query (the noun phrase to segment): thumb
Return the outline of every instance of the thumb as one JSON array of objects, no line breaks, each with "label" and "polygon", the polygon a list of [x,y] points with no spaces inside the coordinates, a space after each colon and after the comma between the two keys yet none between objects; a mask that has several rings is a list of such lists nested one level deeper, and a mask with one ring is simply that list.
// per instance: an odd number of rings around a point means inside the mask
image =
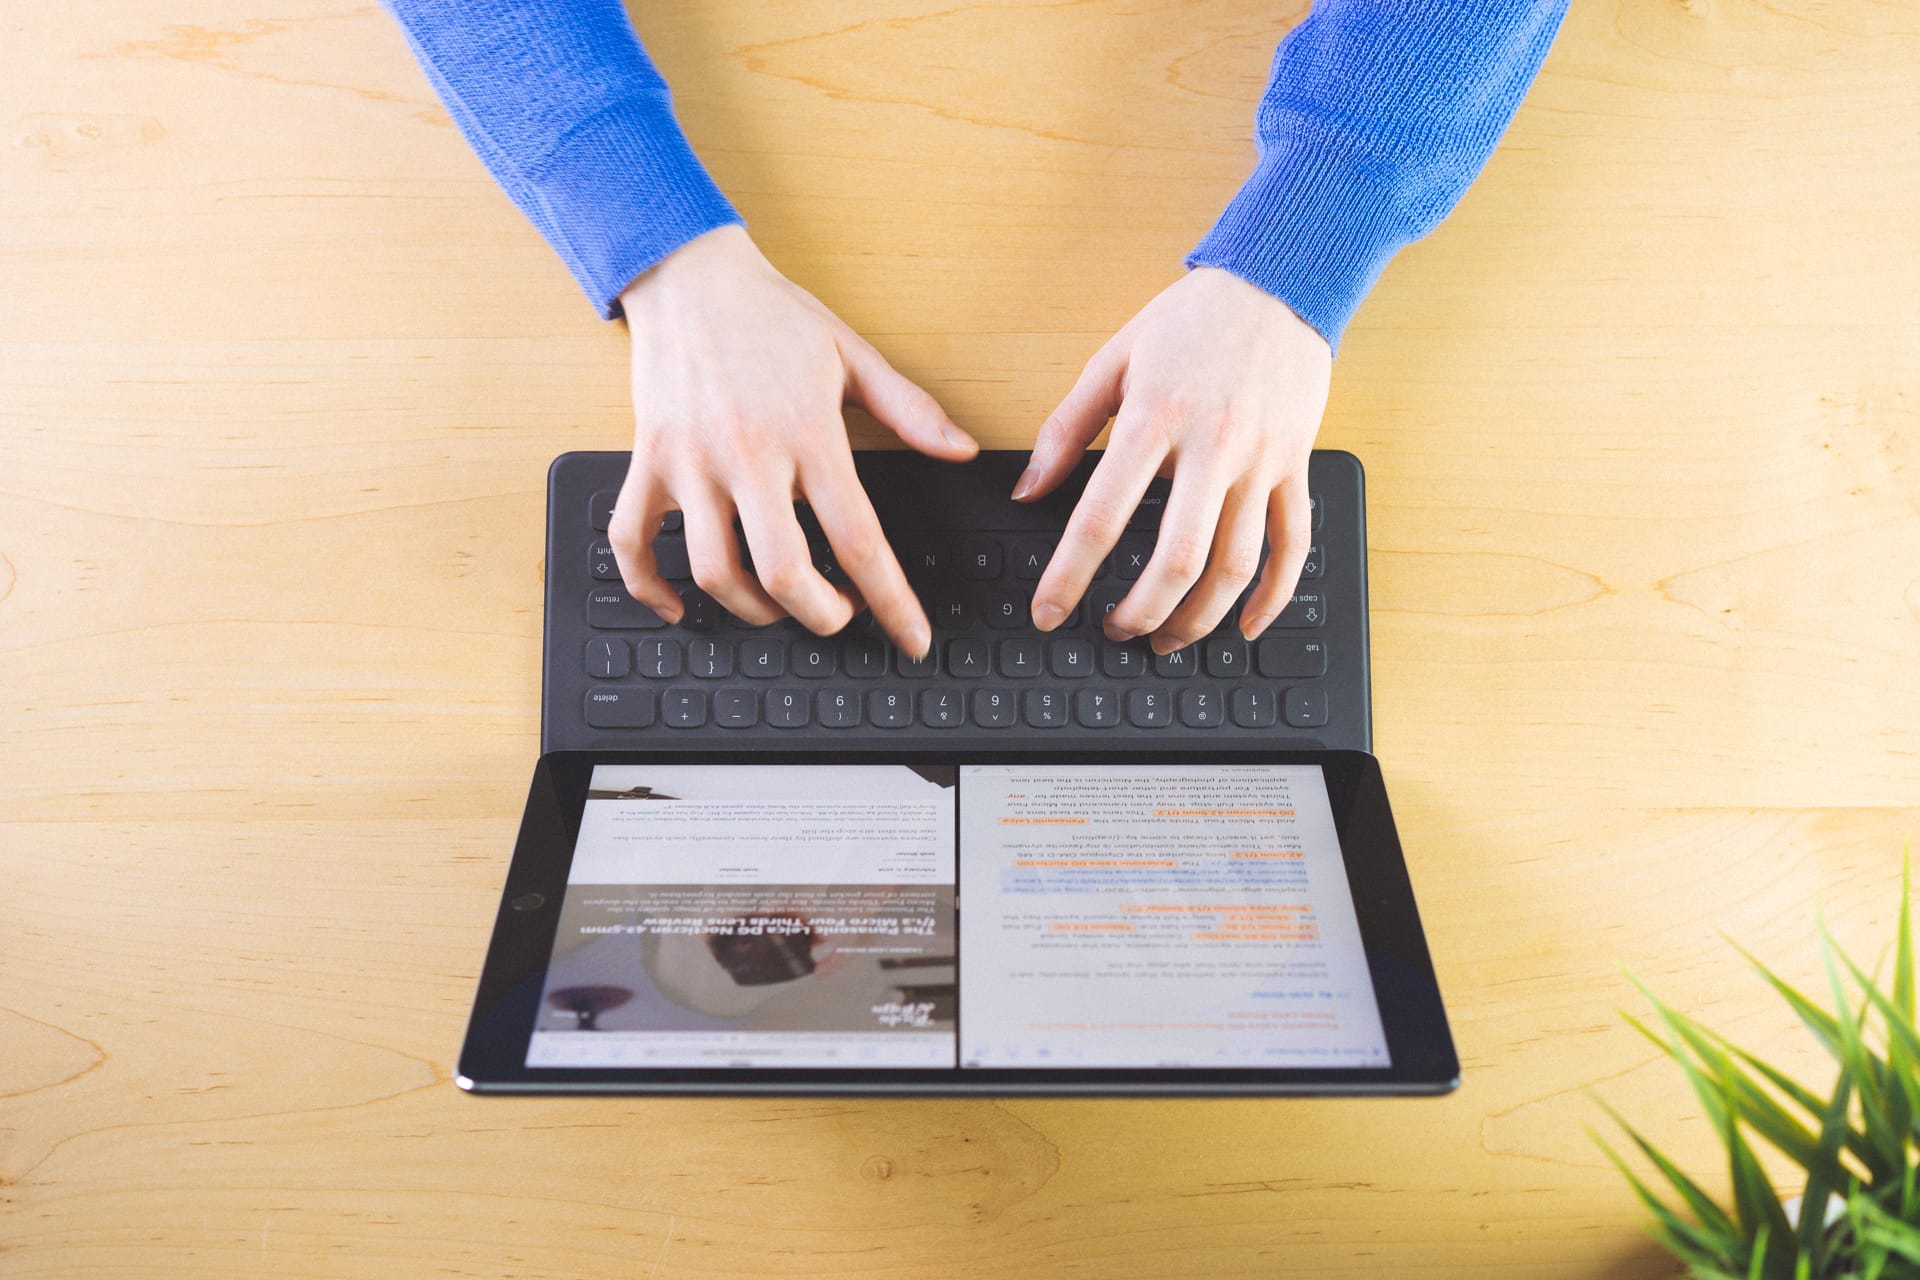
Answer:
[{"label": "thumb", "polygon": [[980,446],[953,423],[932,395],[894,369],[872,345],[848,331],[838,342],[846,372],[848,397],[897,434],[902,441],[922,453],[954,462],[973,458]]}]

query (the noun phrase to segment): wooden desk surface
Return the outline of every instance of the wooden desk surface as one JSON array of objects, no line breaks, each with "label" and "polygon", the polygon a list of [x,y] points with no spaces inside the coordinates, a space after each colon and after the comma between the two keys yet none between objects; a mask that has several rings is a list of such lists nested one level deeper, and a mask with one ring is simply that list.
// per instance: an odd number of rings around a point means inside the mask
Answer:
[{"label": "wooden desk surface", "polygon": [[[0,30],[0,1264],[7,1277],[1381,1276],[1665,1276],[1627,1191],[1588,1140],[1596,1090],[1702,1166],[1715,1148],[1681,1081],[1615,1013],[1638,1004],[1620,965],[1724,1029],[1808,1072],[1817,1058],[1720,934],[1811,978],[1816,900],[1839,938],[1871,957],[1891,938],[1902,846],[1920,827],[1920,42],[1910,3],[1582,0],[1491,168],[1442,230],[1395,261],[1345,342],[1322,437],[1369,467],[1376,731],[1465,1061],[1465,1088],[1445,1101],[1187,1102],[510,1101],[467,1098],[448,1079],[536,742],[543,468],[556,452],[626,441],[625,334],[600,322],[453,131],[388,18],[369,0],[91,0],[9,7]],[[1250,165],[1251,110],[1292,3],[701,3],[650,4],[639,18],[697,145],[766,248],[993,446],[1023,446],[1087,355],[1165,282]]]}]

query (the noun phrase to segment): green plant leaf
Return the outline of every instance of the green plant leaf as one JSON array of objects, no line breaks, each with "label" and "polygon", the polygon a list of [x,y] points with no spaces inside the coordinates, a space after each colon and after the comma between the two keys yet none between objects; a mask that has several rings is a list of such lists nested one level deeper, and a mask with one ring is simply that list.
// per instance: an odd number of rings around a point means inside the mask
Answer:
[{"label": "green plant leaf", "polygon": [[1594,1140],[1630,1185],[1636,1196],[1654,1217],[1650,1229],[1663,1246],[1697,1271],[1738,1276],[1731,1269],[1743,1236],[1735,1229],[1722,1234],[1687,1221],[1653,1191],[1604,1140],[1595,1133]]},{"label": "green plant leaf", "polygon": [[1839,1159],[1839,1152],[1849,1131],[1848,1111],[1852,1090],[1852,1080],[1843,1072],[1836,1083],[1833,1095],[1823,1115],[1818,1159],[1807,1164],[1808,1175],[1802,1202],[1798,1227],[1798,1243],[1803,1256],[1815,1267],[1823,1266],[1826,1259],[1827,1234],[1825,1219],[1828,1200],[1849,1178]]},{"label": "green plant leaf", "polygon": [[1912,851],[1910,842],[1904,853],[1900,911],[1896,929],[1896,955],[1893,985],[1893,1001],[1909,1026],[1914,1024],[1916,1017],[1915,992],[1915,964],[1912,937],[1911,907],[1912,893]]},{"label": "green plant leaf", "polygon": [[[1860,1100],[1862,1126],[1869,1150],[1862,1158],[1874,1185],[1884,1186],[1897,1180],[1903,1160],[1906,1133],[1892,1129],[1886,1094],[1888,1083],[1884,1065],[1868,1048],[1861,1034],[1870,1004],[1863,1004],[1858,1012],[1834,1019],[1843,1074],[1850,1077]],[[1823,960],[1836,1006],[1845,1011],[1849,1007],[1835,958],[1841,951],[1822,925]]]},{"label": "green plant leaf", "polygon": [[1732,1235],[1735,1231],[1735,1224],[1711,1196],[1646,1139],[1613,1108],[1602,1100],[1595,1098],[1598,1103],[1676,1190],[1704,1229],[1718,1235]]},{"label": "green plant leaf", "polygon": [[1729,939],[1730,943],[1788,1004],[1827,1049],[1838,1059],[1840,1042],[1836,1019],[1771,970],[1737,943]]},{"label": "green plant leaf", "polygon": [[[1726,1150],[1732,1194],[1731,1213],[1603,1100],[1600,1104],[1679,1199],[1669,1202],[1598,1136],[1594,1138],[1652,1216],[1650,1232],[1701,1280],[1920,1280],[1920,1017],[1916,1017],[1916,956],[1913,935],[1912,846],[1905,853],[1891,981],[1884,985],[1858,965],[1819,920],[1823,964],[1833,1007],[1823,1008],[1744,949],[1733,944],[1838,1063],[1837,1078],[1824,1096],[1660,999],[1630,974],[1656,1014],[1643,1021],[1622,1010],[1622,1017],[1681,1069]],[[1800,1165],[1806,1176],[1800,1222],[1790,1222],[1759,1160],[1756,1137]],[[1826,1212],[1837,1200],[1843,1212],[1829,1224]]]},{"label": "green plant leaf", "polygon": [[[1664,1024],[1694,1054],[1703,1069],[1715,1079],[1732,1082],[1735,1112],[1767,1141],[1804,1167],[1819,1159],[1819,1143],[1814,1133],[1788,1112],[1749,1075],[1721,1046],[1718,1038],[1691,1019],[1649,995]],[[1824,1109],[1824,1104],[1816,1100],[1812,1111],[1818,1116]]]},{"label": "green plant leaf", "polygon": [[1849,1201],[1849,1211],[1859,1225],[1859,1236],[1863,1242],[1887,1251],[1910,1263],[1920,1265],[1920,1225],[1896,1217],[1877,1204],[1874,1198],[1864,1193],[1858,1193]]},{"label": "green plant leaf", "polygon": [[1887,1033],[1889,1102],[1894,1113],[1890,1118],[1892,1127],[1903,1132],[1913,1131],[1914,1116],[1920,1115],[1920,1031],[1913,1018],[1899,1003],[1897,997],[1889,998],[1843,950],[1839,954],[1871,1007],[1880,1014]]},{"label": "green plant leaf", "polygon": [[[1732,1043],[1718,1033],[1713,1031],[1713,1036],[1721,1045],[1816,1118],[1823,1115],[1828,1102],[1750,1052]],[[1845,1147],[1864,1163],[1870,1154],[1865,1137],[1848,1126],[1844,1140]]]}]

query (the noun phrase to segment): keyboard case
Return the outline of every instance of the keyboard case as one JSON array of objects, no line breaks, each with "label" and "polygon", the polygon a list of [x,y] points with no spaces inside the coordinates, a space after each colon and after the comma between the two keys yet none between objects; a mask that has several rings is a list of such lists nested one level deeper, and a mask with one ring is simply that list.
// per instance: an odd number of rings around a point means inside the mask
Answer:
[{"label": "keyboard case", "polygon": [[[1001,745],[1026,749],[1142,746],[1219,750],[1326,747],[1371,750],[1364,481],[1360,461],[1347,452],[1316,450],[1310,463],[1315,552],[1288,611],[1255,646],[1238,641],[1237,608],[1171,672],[1147,654],[1141,675],[1108,674],[1107,642],[1088,608],[1053,633],[1037,633],[1025,616],[1006,617],[1010,596],[1031,597],[1034,550],[1052,547],[1100,454],[1091,451],[1059,489],[1038,503],[1015,503],[1007,496],[1029,457],[1024,451],[984,451],[969,464],[945,464],[908,450],[856,451],[856,469],[934,624],[934,669],[909,669],[866,617],[824,648],[792,619],[751,629],[712,605],[669,627],[627,597],[612,569],[603,527],[630,458],[625,452],[570,452],[557,457],[549,471],[542,751],[691,744],[834,750],[888,743],[924,747]],[[1156,480],[1090,597],[1130,585],[1119,562],[1151,548],[1168,486]],[[696,675],[689,646],[717,639],[734,660],[725,677]],[[885,650],[879,674],[854,675],[845,668],[846,645]],[[947,671],[948,657],[985,651],[990,674],[969,678]],[[778,675],[749,675],[738,659],[749,641],[755,656],[788,664]],[[1034,655],[1033,646],[1006,641],[1039,642],[1035,675],[1012,675],[1000,669]],[[667,532],[656,542],[664,563],[677,559],[679,532]],[[1078,637],[1094,651],[1087,675],[1076,674],[1084,648],[1048,642]],[[803,675],[794,654],[831,675]],[[627,726],[590,725],[589,716]],[[682,577],[673,585],[703,595]]]}]

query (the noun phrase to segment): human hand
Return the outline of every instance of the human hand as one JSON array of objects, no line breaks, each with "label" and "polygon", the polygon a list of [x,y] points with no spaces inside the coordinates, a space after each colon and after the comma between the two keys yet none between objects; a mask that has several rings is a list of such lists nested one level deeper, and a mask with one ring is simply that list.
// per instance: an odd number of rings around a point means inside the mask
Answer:
[{"label": "human hand", "polygon": [[[641,275],[620,295],[632,336],[633,456],[607,530],[628,593],[670,622],[681,619],[683,603],[659,572],[651,543],[666,512],[680,510],[694,580],[728,610],[750,624],[763,625],[790,614],[819,635],[842,629],[864,601],[895,644],[917,658],[931,645],[931,629],[857,477],[841,411],[844,401],[856,402],[920,452],[951,461],[970,459],[979,447],[953,424],[930,395],[903,376],[818,300],[774,270],[740,226],[727,226],[695,238]],[[814,564],[792,503],[806,499],[855,592],[830,584]],[[754,567],[745,568],[732,525],[737,513]]]},{"label": "human hand", "polygon": [[1014,498],[1031,501],[1055,488],[1112,416],[1111,438],[1035,591],[1032,610],[1035,627],[1050,631],[1070,614],[1156,475],[1172,475],[1171,487],[1149,564],[1104,622],[1105,634],[1116,642],[1147,633],[1155,653],[1169,653],[1209,634],[1260,567],[1263,532],[1271,544],[1265,570],[1239,618],[1247,639],[1256,638],[1289,601],[1310,546],[1308,460],[1328,394],[1332,354],[1325,340],[1278,299],[1225,270],[1197,267],[1148,303],[1089,361],[1075,385],[1041,429],[1028,467],[1014,487]]}]

